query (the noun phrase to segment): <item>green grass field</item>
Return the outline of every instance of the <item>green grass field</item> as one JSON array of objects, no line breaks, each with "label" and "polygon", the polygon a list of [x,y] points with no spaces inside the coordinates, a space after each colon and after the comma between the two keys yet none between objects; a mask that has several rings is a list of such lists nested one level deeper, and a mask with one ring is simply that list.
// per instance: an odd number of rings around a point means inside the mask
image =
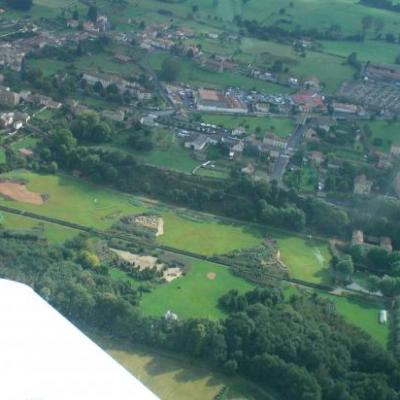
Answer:
[{"label": "green grass field", "polygon": [[295,127],[295,123],[291,118],[251,117],[235,116],[221,115],[203,114],[202,118],[204,122],[218,125],[228,129],[233,129],[239,127],[245,127],[248,133],[255,133],[258,127],[262,133],[273,131],[277,136],[286,137],[291,135]]},{"label": "green grass field", "polygon": [[378,322],[379,312],[384,306],[379,307],[378,305],[372,304],[361,300],[344,298],[344,297],[331,296],[335,302],[338,313],[344,317],[347,321],[365,331],[385,348],[387,347],[389,336],[389,330],[388,325],[383,325]]},{"label": "green grass field", "polygon": [[43,232],[44,237],[51,243],[62,243],[69,239],[70,239],[79,234],[77,230],[50,223],[43,223],[25,216],[21,216],[8,213],[4,212],[1,212],[2,219],[1,226],[7,229],[13,230],[17,232],[21,232],[28,231],[33,229],[39,232]]},{"label": "green grass field", "polygon": [[125,134],[120,134],[114,137],[112,142],[98,146],[101,148],[114,151],[116,150],[126,154],[133,154],[139,161],[143,163],[174,170],[180,172],[191,173],[195,167],[201,163],[193,158],[190,150],[185,148],[177,138],[173,132],[170,132],[164,129],[154,130],[153,142],[155,146],[153,149],[147,152],[131,150],[127,145],[127,138]]},{"label": "green grass field", "polygon": [[218,373],[210,371],[208,367],[171,353],[153,350],[147,347],[129,344],[89,334],[94,341],[141,381],[151,390],[163,400],[213,400],[220,390],[224,387],[229,387],[224,400],[242,399],[251,400],[260,400],[264,398],[263,393],[258,387],[251,383],[239,378],[230,378]]},{"label": "green grass field", "polygon": [[308,78],[312,76],[317,76],[328,92],[332,92],[337,89],[341,81],[352,78],[354,71],[347,65],[343,65],[343,58],[320,52],[307,51],[306,57],[302,57],[294,51],[293,47],[288,45],[271,42],[263,41],[251,38],[244,38],[241,47],[242,53],[237,57],[245,62],[259,63],[264,59],[268,64],[277,59],[281,59],[289,69],[288,75],[293,75],[302,78]]},{"label": "green grass field", "polygon": [[313,241],[294,236],[288,237],[282,237],[277,240],[279,249],[280,249],[282,262],[289,267],[290,274],[293,278],[314,283],[326,283],[329,277],[327,269],[331,258],[328,243]]},{"label": "green grass field", "polygon": [[[252,289],[253,285],[240,278],[233,275],[228,268],[217,264],[188,258],[191,266],[187,275],[181,278],[175,280],[168,284],[163,284],[151,292],[144,294],[141,304],[141,308],[144,314],[149,315],[163,315],[169,310],[177,314],[179,318],[202,317],[216,319],[221,317],[225,314],[218,307],[218,299],[231,289],[236,289],[241,292],[245,292]],[[215,273],[215,279],[208,279],[207,273]]]},{"label": "green grass field", "polygon": [[389,152],[391,144],[400,144],[400,122],[375,121],[367,123],[372,132],[372,139],[376,139],[378,138],[382,140],[382,145],[377,148],[386,152]]},{"label": "green grass field", "polygon": [[[231,86],[236,86],[245,89],[263,91],[267,93],[285,93],[289,92],[289,89],[275,84],[253,79],[243,75],[235,74],[231,72],[225,72],[219,73],[205,70],[201,68],[193,61],[181,58],[180,60],[181,70],[178,79],[178,81],[189,83],[194,86],[221,89]],[[160,71],[163,60],[169,56],[165,53],[154,53],[150,55],[149,60],[151,66],[156,72]]]},{"label": "green grass field", "polygon": [[24,137],[20,139],[11,144],[11,148],[15,150],[18,150],[23,148],[32,149],[35,147],[38,141],[39,140],[33,137]]},{"label": "green grass field", "polygon": [[396,57],[400,54],[398,45],[381,41],[378,42],[374,41],[354,42],[335,41],[322,41],[323,51],[329,53],[344,57],[348,57],[352,52],[356,52],[358,59],[364,62],[370,61],[372,62],[390,64],[394,64]]},{"label": "green grass field", "polygon": [[[325,273],[330,257],[327,244],[310,242],[305,239],[277,230],[266,228],[265,231],[243,224],[236,224],[218,221],[218,219],[191,212],[187,212],[171,207],[160,207],[155,211],[163,216],[165,234],[158,238],[159,243],[178,249],[184,250],[203,255],[208,255],[228,253],[236,249],[252,247],[260,243],[267,232],[276,239],[281,252],[282,261],[289,267],[293,277],[314,282],[322,282],[325,278]],[[157,204],[142,202],[138,203],[133,196],[101,187],[79,179],[64,175],[40,175],[25,171],[15,171],[1,176],[6,177],[21,178],[28,182],[27,186],[30,191],[50,196],[44,205],[33,205],[4,199],[0,199],[0,204],[23,210],[31,211],[38,214],[101,229],[108,229],[123,215],[140,213],[152,211]]]},{"label": "green grass field", "polygon": [[[335,303],[337,313],[343,317],[347,322],[359,328],[369,334],[376,341],[386,348],[388,344],[389,334],[389,329],[388,325],[380,324],[378,320],[380,310],[386,307],[378,303],[370,302],[360,299],[343,296],[338,296],[326,293],[319,290],[313,290],[321,296],[327,298]],[[298,289],[294,287],[286,287],[285,292],[287,298],[299,290],[303,291],[305,289]],[[311,289],[307,289],[307,291],[312,291]]]},{"label": "green grass field", "polygon": [[35,193],[46,194],[50,197],[43,205],[36,205],[1,199],[0,203],[12,207],[30,211],[43,215],[77,223],[82,225],[104,229],[108,228],[123,214],[131,214],[143,212],[147,208],[134,206],[129,202],[131,196],[109,190],[103,188],[75,178],[63,175],[41,175],[25,171],[13,171],[15,172],[3,175],[3,177],[16,178],[21,178],[28,182],[27,188]]},{"label": "green grass field", "polygon": [[255,229],[250,229],[244,225],[236,225],[224,223],[217,220],[197,221],[183,218],[172,212],[163,213],[164,223],[165,235],[158,237],[161,244],[196,253],[204,255],[211,255],[231,252],[235,249],[246,248],[252,247],[260,243],[262,239],[262,233]]},{"label": "green grass field", "polygon": [[[35,205],[8,200],[0,199],[0,204],[37,213],[42,215],[101,229],[107,229],[123,215],[130,214],[138,214],[150,210],[154,206],[143,203],[139,206],[129,202],[135,198],[124,193],[113,191],[66,175],[40,175],[25,171],[16,171],[12,173],[1,175],[5,177],[23,179],[28,182],[27,188],[36,193],[49,195],[49,199],[42,205]],[[230,252],[235,249],[250,247],[259,243],[262,238],[261,233],[254,230],[250,230],[244,225],[236,226],[212,220],[199,221],[188,218],[184,215],[178,216],[172,208],[161,213],[165,223],[165,234],[159,238],[160,243],[176,248],[207,255]]]}]

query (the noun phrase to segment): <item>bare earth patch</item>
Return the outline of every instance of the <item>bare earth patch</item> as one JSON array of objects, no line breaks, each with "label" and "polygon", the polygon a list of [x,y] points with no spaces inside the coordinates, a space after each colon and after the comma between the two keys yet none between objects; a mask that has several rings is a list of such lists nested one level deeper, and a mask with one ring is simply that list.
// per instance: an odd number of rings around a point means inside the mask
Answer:
[{"label": "bare earth patch", "polygon": [[155,268],[159,271],[163,271],[163,279],[168,283],[172,282],[175,279],[181,277],[183,273],[181,268],[177,267],[173,268],[168,268],[164,269],[164,264],[158,262],[157,258],[150,256],[143,256],[125,251],[120,250],[111,248],[110,250],[116,254],[122,259],[127,262],[133,265],[141,271],[147,269],[151,269]]},{"label": "bare earth patch", "polygon": [[151,269],[155,267],[159,270],[164,266],[158,262],[157,258],[150,256],[143,256],[135,254],[125,251],[114,249],[109,249],[118,255],[122,259],[127,262],[136,266],[140,270]]},{"label": "bare earth patch", "polygon": [[207,279],[211,280],[215,280],[216,278],[216,273],[212,272],[208,272],[207,275]]},{"label": "bare earth patch", "polygon": [[17,201],[37,205],[43,205],[44,201],[41,195],[28,190],[25,185],[19,183],[13,182],[9,182],[0,182],[0,194],[7,198]]}]

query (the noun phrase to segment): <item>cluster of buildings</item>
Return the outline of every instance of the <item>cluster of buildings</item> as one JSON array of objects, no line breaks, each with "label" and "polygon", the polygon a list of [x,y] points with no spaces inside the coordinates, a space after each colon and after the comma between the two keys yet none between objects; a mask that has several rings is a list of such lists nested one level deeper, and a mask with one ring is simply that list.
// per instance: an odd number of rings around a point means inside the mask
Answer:
[{"label": "cluster of buildings", "polygon": [[238,96],[233,93],[229,92],[224,93],[213,89],[199,89],[196,96],[195,100],[198,111],[211,112],[216,112],[232,114],[248,114],[248,108],[245,102]]},{"label": "cluster of buildings", "polygon": [[186,54],[191,51],[193,56],[197,55],[201,52],[197,46],[189,44],[183,44],[182,41],[195,37],[194,32],[187,28],[182,27],[178,28],[167,25],[150,25],[136,35],[136,40],[141,48],[149,51],[154,50],[170,51],[180,45],[179,53]]},{"label": "cluster of buildings", "polygon": [[115,85],[121,93],[128,93],[133,96],[141,100],[150,100],[152,97],[152,93],[144,89],[140,84],[126,80],[117,75],[113,75],[98,73],[88,72],[82,74],[82,79],[86,81],[89,85],[93,86],[99,82],[105,89],[111,85]]},{"label": "cluster of buildings", "polygon": [[7,67],[14,71],[19,72],[22,70],[26,56],[42,49],[47,46],[60,47],[65,45],[71,42],[76,43],[93,37],[90,33],[82,31],[71,33],[67,33],[60,35],[45,31],[35,32],[36,33],[32,36],[17,39],[11,42],[0,42],[0,66]]},{"label": "cluster of buildings", "polygon": [[366,235],[365,235],[363,231],[359,230],[354,230],[352,236],[352,244],[354,245],[358,245],[362,246],[366,245],[373,246],[378,246],[384,249],[390,253],[393,251],[392,241],[391,238],[387,237],[377,237]]},{"label": "cluster of buildings", "polygon": [[0,127],[3,128],[18,130],[20,129],[29,122],[30,118],[30,117],[27,113],[23,113],[18,111],[12,112],[0,112]]},{"label": "cluster of buildings", "polygon": [[383,116],[392,117],[400,112],[400,69],[398,66],[367,63],[362,70],[362,75],[363,79],[358,81],[344,82],[339,89],[337,93],[337,97],[353,104],[363,106],[369,111],[381,114]]}]

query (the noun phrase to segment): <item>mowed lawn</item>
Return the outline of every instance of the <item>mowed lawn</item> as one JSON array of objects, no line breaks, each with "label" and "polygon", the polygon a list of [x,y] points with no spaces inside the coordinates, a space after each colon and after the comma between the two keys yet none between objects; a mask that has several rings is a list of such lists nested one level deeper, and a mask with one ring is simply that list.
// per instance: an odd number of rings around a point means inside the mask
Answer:
[{"label": "mowed lawn", "polygon": [[74,229],[61,226],[56,224],[50,223],[44,223],[34,219],[25,216],[21,216],[9,213],[1,212],[2,219],[1,222],[1,226],[7,229],[11,229],[21,233],[26,231],[35,230],[39,232],[43,232],[44,237],[51,243],[62,243],[78,235],[80,231]]},{"label": "mowed lawn", "polygon": [[281,261],[288,266],[291,277],[297,279],[314,283],[326,283],[329,277],[328,272],[328,268],[331,256],[328,244],[323,242],[309,240],[307,239],[294,236],[281,236],[277,240],[281,255]]},{"label": "mowed lawn", "polygon": [[335,296],[329,296],[335,302],[337,311],[341,315],[350,323],[358,327],[366,332],[374,339],[386,348],[388,344],[389,334],[389,329],[387,324],[380,324],[378,319],[379,315],[379,311],[386,307],[370,303],[361,300]]},{"label": "mowed lawn", "polygon": [[195,221],[178,216],[172,212],[163,213],[165,235],[159,237],[158,240],[161,244],[188,251],[199,254],[211,256],[215,254],[228,253],[236,249],[240,249],[252,247],[258,245],[262,239],[261,231],[249,228],[244,225],[229,224],[220,222],[216,220]]},{"label": "mowed lawn", "polygon": [[190,265],[190,270],[186,276],[177,279],[168,284],[164,284],[158,287],[149,293],[144,293],[140,307],[145,315],[149,315],[162,316],[169,310],[177,314],[179,318],[188,318],[192,317],[216,319],[223,317],[224,313],[218,307],[218,299],[230,290],[235,289],[242,293],[251,290],[254,286],[241,278],[234,276],[228,268],[217,264],[204,261],[187,258]]}]

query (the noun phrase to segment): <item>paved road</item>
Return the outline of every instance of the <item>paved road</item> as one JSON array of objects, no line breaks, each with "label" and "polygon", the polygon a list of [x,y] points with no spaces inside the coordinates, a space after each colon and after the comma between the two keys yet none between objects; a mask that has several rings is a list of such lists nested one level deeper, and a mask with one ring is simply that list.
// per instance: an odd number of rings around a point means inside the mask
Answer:
[{"label": "paved road", "polygon": [[280,184],[282,184],[282,179],[285,172],[288,164],[292,155],[297,151],[301,144],[304,137],[305,132],[307,128],[307,115],[303,115],[302,122],[298,125],[289,139],[287,147],[284,152],[279,155],[273,166],[271,177],[272,180],[276,180]]}]

